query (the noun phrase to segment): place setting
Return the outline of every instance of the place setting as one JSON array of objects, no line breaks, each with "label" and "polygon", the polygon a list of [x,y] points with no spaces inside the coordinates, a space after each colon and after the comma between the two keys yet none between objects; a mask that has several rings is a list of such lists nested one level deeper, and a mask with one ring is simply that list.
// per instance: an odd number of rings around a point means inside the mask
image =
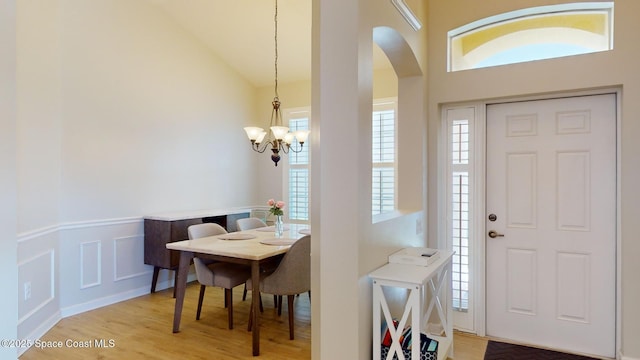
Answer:
[{"label": "place setting", "polygon": [[[271,225],[273,226],[269,226],[255,229],[256,231],[263,232],[275,232],[275,226]],[[287,231],[290,229],[288,225],[284,225],[283,231]]]},{"label": "place setting", "polygon": [[246,240],[256,238],[256,235],[254,235],[247,233],[228,233],[221,235],[217,236],[218,239],[225,240]]},{"label": "place setting", "polygon": [[287,246],[291,245],[297,241],[297,239],[289,238],[271,238],[269,239],[261,240],[260,243],[266,245],[283,246]]}]

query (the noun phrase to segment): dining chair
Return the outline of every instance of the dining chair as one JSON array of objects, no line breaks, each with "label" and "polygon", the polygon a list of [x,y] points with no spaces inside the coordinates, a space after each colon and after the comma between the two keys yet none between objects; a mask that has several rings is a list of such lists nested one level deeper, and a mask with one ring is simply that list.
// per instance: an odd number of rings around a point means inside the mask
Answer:
[{"label": "dining chair", "polygon": [[[233,308],[232,289],[237,286],[246,282],[251,276],[250,267],[242,265],[214,261],[207,259],[196,258],[194,260],[197,280],[201,284],[196,316],[196,320],[200,319],[202,305],[206,288],[208,286],[215,286],[224,288],[225,294],[225,305],[228,310],[228,325],[229,329],[233,329]],[[191,240],[203,237],[218,235],[228,233],[222,226],[214,223],[204,223],[189,226],[187,230],[190,241]]]},{"label": "dining chair", "polygon": [[[254,217],[249,217],[247,218],[241,218],[236,220],[236,226],[239,231],[249,230],[268,226],[262,219]],[[245,301],[247,294],[247,289],[246,284],[243,293],[242,300]],[[277,305],[277,300],[274,296],[274,305],[278,306]],[[275,266],[272,267],[275,268]]]},{"label": "dining chair", "polygon": [[254,217],[249,217],[247,218],[241,218],[236,220],[237,229],[240,231],[253,229],[263,227],[267,227],[267,225],[262,219]]},{"label": "dining chair", "polygon": [[[287,295],[289,329],[290,340],[294,340],[294,322],[293,303],[296,295],[310,291],[310,247],[311,236],[307,235],[293,243],[274,272],[260,279],[258,297],[260,292],[281,296]],[[250,278],[247,282],[247,287],[253,291],[254,288]],[[249,325],[248,329],[251,330],[252,326],[252,314],[250,311]]]}]

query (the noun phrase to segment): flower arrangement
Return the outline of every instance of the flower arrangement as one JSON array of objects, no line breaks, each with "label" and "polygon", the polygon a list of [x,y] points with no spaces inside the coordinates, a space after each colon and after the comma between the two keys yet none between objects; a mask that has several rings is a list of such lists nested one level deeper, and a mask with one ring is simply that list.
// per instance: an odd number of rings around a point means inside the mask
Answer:
[{"label": "flower arrangement", "polygon": [[267,203],[270,207],[269,211],[274,215],[278,216],[279,215],[283,215],[283,208],[285,207],[285,203],[282,201],[276,201],[273,199],[269,199]]}]

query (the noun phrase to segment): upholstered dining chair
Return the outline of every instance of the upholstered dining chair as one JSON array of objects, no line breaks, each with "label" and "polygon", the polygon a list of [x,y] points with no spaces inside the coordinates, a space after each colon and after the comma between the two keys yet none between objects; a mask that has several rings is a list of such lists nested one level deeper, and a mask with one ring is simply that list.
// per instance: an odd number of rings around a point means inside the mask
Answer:
[{"label": "upholstered dining chair", "polygon": [[[201,284],[197,309],[196,320],[200,319],[202,305],[206,288],[208,286],[215,286],[224,288],[225,294],[225,305],[228,310],[228,325],[229,329],[233,329],[233,306],[232,289],[237,286],[244,283],[250,278],[251,274],[250,267],[242,265],[221,262],[217,262],[207,259],[203,259],[195,257],[194,264],[198,282]],[[221,225],[210,223],[204,223],[189,226],[187,230],[189,239],[195,239],[208,236],[213,236],[228,233]]]},{"label": "upholstered dining chair", "polygon": [[[241,218],[236,220],[236,226],[239,231],[249,230],[263,227],[267,227],[267,225],[264,221],[259,218],[253,217],[246,218]],[[245,301],[247,294],[247,289],[246,284],[243,293],[242,300]],[[277,306],[277,300],[274,296],[274,301],[276,301],[275,305]]]},{"label": "upholstered dining chair", "polygon": [[[294,340],[294,320],[293,303],[296,295],[310,291],[310,247],[311,236],[307,235],[294,242],[274,272],[262,278],[259,285],[259,292],[281,296],[287,295],[289,329],[290,340]],[[254,288],[250,278],[247,282],[247,288],[254,290]],[[252,328],[251,317],[252,313],[250,313],[249,330]]]},{"label": "upholstered dining chair", "polygon": [[254,217],[249,217],[247,218],[241,218],[236,220],[237,229],[240,231],[253,229],[263,227],[267,227],[267,225],[262,219]]}]

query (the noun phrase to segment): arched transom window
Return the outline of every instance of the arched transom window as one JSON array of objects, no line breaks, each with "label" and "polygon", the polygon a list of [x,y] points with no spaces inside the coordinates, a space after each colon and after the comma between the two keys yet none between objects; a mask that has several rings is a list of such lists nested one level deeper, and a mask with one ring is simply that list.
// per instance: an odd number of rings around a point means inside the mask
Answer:
[{"label": "arched transom window", "polygon": [[613,2],[595,2],[591,3],[576,3],[529,8],[499,15],[477,21],[449,32],[449,71],[456,71],[582,54],[611,50],[613,46]]}]

